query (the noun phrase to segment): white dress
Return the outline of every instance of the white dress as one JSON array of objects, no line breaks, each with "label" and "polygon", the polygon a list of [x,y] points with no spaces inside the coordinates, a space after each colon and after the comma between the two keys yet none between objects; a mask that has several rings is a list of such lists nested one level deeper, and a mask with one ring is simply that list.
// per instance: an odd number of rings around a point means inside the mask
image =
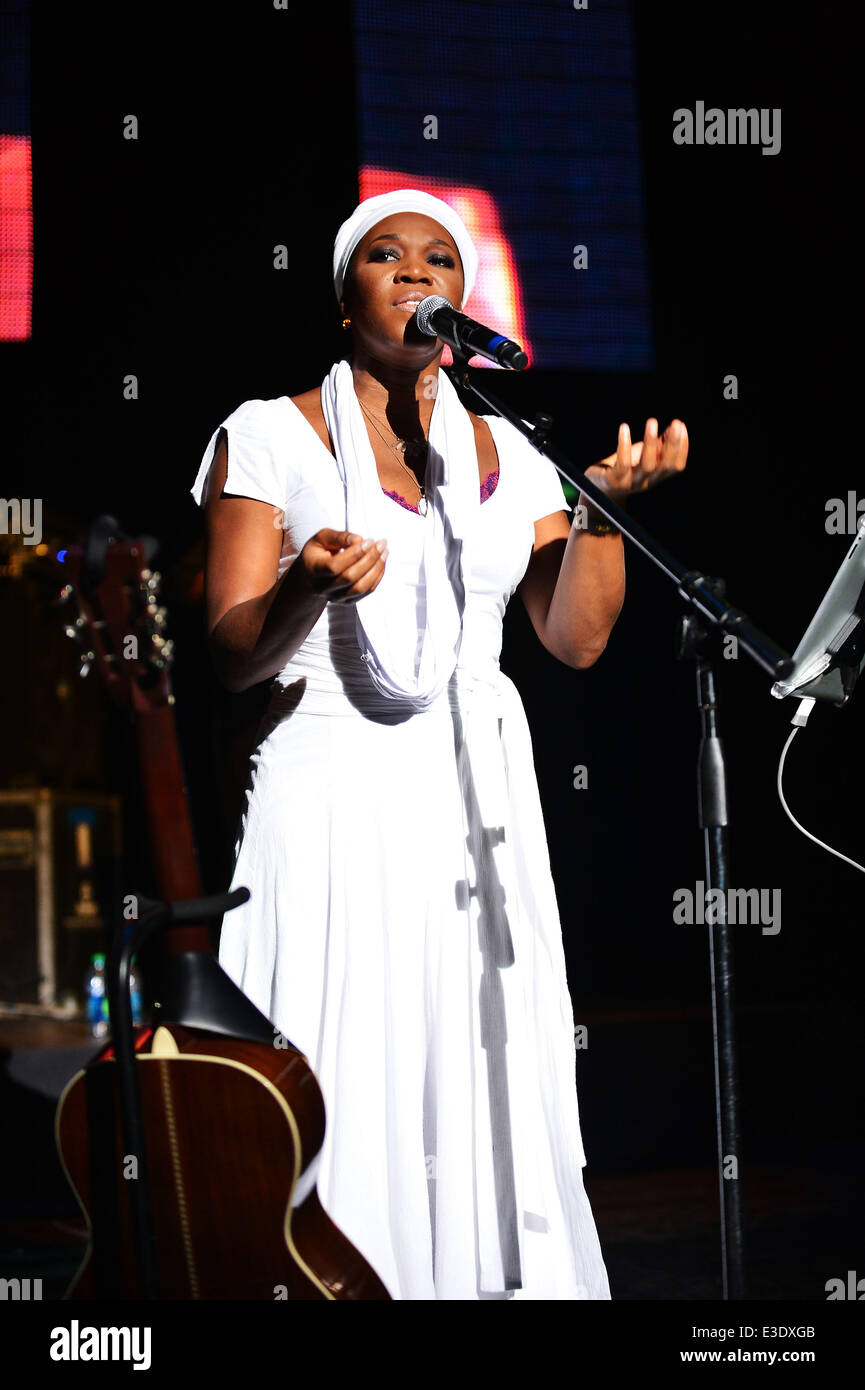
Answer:
[{"label": "white dress", "polygon": [[[499,459],[499,483],[479,508],[458,668],[440,697],[421,713],[379,694],[359,656],[354,605],[330,605],[278,676],[252,758],[231,886],[248,886],[252,898],[224,918],[219,962],[252,1000],[307,1057],[323,1090],[328,1120],[317,1185],[325,1209],[378,1272],[394,1299],[610,1299],[608,1280],[583,1179],[584,1157],[576,1096],[574,1020],[528,725],[517,689],[499,667],[504,609],[528,567],[536,519],[568,507],[557,473],[508,422],[488,416]],[[321,526],[345,529],[345,493],[334,458],[290,398],[246,402],[223,422],[229,440],[226,492],[268,501],[284,531],[280,573]],[[393,500],[387,560],[416,602],[422,516]],[[218,434],[214,430],[192,491],[199,503]]]}]

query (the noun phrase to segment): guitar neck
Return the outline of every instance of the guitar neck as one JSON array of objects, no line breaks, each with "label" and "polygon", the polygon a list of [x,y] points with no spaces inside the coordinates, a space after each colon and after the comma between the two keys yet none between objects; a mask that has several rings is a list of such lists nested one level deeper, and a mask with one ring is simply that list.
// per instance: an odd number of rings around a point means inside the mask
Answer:
[{"label": "guitar neck", "polygon": [[[135,723],[138,749],[138,759],[158,892],[165,901],[201,897],[202,891],[196,851],[191,827],[173,709],[169,704],[137,712]],[[167,956],[188,950],[211,950],[207,926],[174,927],[166,933],[164,945]]]},{"label": "guitar neck", "polygon": [[[85,545],[68,548],[63,565],[64,584],[58,601],[76,600],[79,615],[66,628],[67,636],[83,642],[82,675],[96,662],[111,698],[134,713],[139,771],[159,897],[170,902],[203,896],[177,738],[169,676],[174,644],[164,636],[166,610],[158,602],[160,574],[149,567],[148,557],[153,547],[124,536],[115,518],[105,514],[92,525]],[[164,934],[164,954],[212,950],[206,926],[175,927]]]}]

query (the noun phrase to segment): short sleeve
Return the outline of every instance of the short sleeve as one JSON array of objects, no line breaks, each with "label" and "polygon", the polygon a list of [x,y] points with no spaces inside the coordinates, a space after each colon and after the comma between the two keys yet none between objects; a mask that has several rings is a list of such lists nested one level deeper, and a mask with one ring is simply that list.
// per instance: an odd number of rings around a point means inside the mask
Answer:
[{"label": "short sleeve", "polygon": [[498,416],[483,416],[493,432],[502,467],[513,467],[518,474],[522,503],[532,523],[546,516],[562,510],[570,512],[572,508],[566,497],[556,468],[546,456],[537,452],[519,430],[508,421]]},{"label": "short sleeve", "polygon": [[284,531],[279,573],[294,560],[311,536],[326,526],[339,530],[346,528],[345,497],[334,460],[290,397],[244,401],[213,433],[205,449],[191,493],[200,507],[206,481],[213,459],[220,428],[227,432],[227,462],[225,493],[264,501],[274,509],[274,525]]},{"label": "short sleeve", "polygon": [[205,484],[214,456],[220,429],[225,429],[227,438],[227,475],[224,491],[229,494],[247,497],[265,502],[279,510],[285,509],[292,491],[292,481],[288,474],[288,456],[284,447],[280,447],[280,433],[275,427],[274,408],[278,401],[250,400],[243,403],[214,430],[204,452],[191,492],[197,504],[201,506]]},{"label": "short sleeve", "polygon": [[544,517],[561,510],[570,511],[571,507],[566,498],[559,475],[553,464],[547,457],[532,450],[528,481],[528,495],[530,502],[530,519],[534,522]]}]

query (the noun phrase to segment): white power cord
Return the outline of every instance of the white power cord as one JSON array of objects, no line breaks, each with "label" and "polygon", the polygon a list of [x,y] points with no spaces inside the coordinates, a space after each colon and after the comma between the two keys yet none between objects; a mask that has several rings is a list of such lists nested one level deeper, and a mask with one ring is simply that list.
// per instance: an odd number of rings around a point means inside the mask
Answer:
[{"label": "white power cord", "polygon": [[819,839],[803,827],[795,818],[785,800],[782,787],[783,770],[787,753],[797,732],[805,726],[816,701],[811,697],[802,697],[792,720],[793,727],[782,751],[778,769],[777,786],[779,797],[784,810],[796,828],[804,835],[819,846],[865,874],[865,867]]}]

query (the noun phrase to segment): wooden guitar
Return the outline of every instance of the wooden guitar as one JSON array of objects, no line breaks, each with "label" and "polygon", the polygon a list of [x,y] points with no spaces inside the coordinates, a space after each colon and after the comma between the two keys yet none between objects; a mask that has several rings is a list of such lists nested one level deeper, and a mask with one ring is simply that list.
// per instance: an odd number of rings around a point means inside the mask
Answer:
[{"label": "wooden guitar", "polygon": [[[389,1300],[390,1295],[372,1268],[324,1212],[314,1183],[326,1126],[322,1093],[307,1061],[242,994],[214,960],[206,926],[175,926],[163,936],[167,983],[151,1024],[134,1032],[135,1067],[144,1135],[158,1297],[166,1299]],[[147,543],[128,541],[111,518],[100,518],[86,546],[66,551],[62,599],[78,608],[66,631],[83,642],[82,671],[97,664],[112,697],[134,712],[139,764],[159,894],[167,902],[202,897],[177,740],[169,676],[172,648],[165,636],[165,611],[158,602],[159,575],[148,568]],[[136,1263],[130,1192],[136,1179],[137,1155],[125,1152],[115,1048],[109,1043],[65,1088],[56,1111],[56,1138],[61,1161],[88,1223],[89,1245],[67,1299],[138,1299],[142,1294]]]}]

